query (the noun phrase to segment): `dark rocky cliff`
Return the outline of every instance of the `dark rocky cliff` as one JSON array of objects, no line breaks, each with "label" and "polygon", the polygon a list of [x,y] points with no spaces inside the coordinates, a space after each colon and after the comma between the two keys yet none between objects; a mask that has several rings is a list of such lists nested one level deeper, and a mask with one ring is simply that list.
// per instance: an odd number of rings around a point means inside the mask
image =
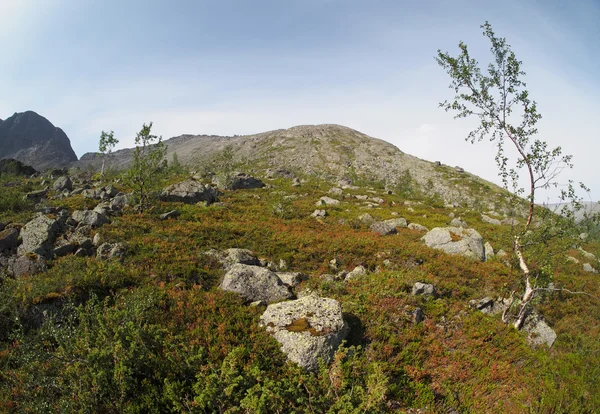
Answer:
[{"label": "dark rocky cliff", "polygon": [[69,139],[62,129],[56,127],[47,119],[32,111],[27,111],[22,113],[17,113],[3,121],[0,121],[0,158],[13,158],[33,167],[38,170],[45,170],[51,168],[60,168],[69,166],[72,162],[76,161],[77,157],[71,146]]}]

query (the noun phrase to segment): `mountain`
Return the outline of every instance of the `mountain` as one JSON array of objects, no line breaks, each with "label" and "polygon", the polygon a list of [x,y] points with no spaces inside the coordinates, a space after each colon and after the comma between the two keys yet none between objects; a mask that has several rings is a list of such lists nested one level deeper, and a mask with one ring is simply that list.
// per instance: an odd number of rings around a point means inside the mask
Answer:
[{"label": "mountain", "polygon": [[44,170],[52,168],[60,168],[69,166],[72,162],[77,161],[77,157],[71,146],[69,139],[62,129],[56,127],[44,117],[32,111],[27,111],[22,113],[16,113],[0,123],[0,159],[7,158],[13,158],[33,167],[38,170]]},{"label": "mountain", "polygon": [[[405,153],[389,143],[344,126],[328,124],[298,126],[245,136],[183,135],[166,140],[168,148],[167,159],[171,160],[172,155],[176,152],[179,162],[193,168],[200,169],[211,164],[212,160],[229,146],[233,149],[234,160],[240,168],[257,170],[272,169],[284,169],[304,175],[334,177],[355,181],[360,180],[379,183],[388,189],[407,184],[407,180],[431,196],[438,196],[445,202],[472,205],[483,201],[486,208],[495,209],[503,197],[503,191],[495,185],[461,169],[423,160]],[[132,163],[133,149],[125,149],[114,152],[108,165],[117,169],[127,168]],[[84,169],[91,168],[99,170],[102,162],[97,153],[86,153],[73,166]]]}]

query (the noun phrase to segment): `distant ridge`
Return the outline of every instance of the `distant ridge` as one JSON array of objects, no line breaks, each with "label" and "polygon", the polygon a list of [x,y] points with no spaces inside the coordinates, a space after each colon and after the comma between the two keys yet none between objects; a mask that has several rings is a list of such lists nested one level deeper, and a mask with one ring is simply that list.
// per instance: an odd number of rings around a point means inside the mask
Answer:
[{"label": "distant ridge", "polygon": [[37,170],[68,167],[78,158],[73,150],[69,139],[62,129],[56,127],[44,117],[32,111],[27,111],[20,113],[16,113],[0,123],[0,159],[13,158],[33,167]]}]

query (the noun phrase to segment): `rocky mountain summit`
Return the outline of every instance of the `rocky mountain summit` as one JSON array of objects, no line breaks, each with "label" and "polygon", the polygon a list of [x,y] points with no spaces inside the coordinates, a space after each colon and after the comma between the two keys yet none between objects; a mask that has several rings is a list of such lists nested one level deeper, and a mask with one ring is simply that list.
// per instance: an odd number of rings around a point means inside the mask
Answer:
[{"label": "rocky mountain summit", "polygon": [[[440,163],[423,160],[405,153],[392,144],[340,125],[324,124],[298,126],[245,136],[183,135],[164,141],[168,147],[167,160],[177,153],[178,161],[191,168],[201,168],[208,165],[227,148],[231,148],[234,162],[247,170],[263,170],[282,171],[325,178],[335,178],[357,183],[358,179],[381,182],[390,188],[401,185],[418,187],[450,203],[460,203],[473,204],[484,200],[491,210],[502,196],[500,187],[466,172],[462,168],[445,166]],[[113,153],[110,162],[111,168],[124,169],[131,165],[133,154],[133,149],[123,149]],[[92,168],[99,171],[102,160],[96,153],[86,153],[73,166],[83,169]]]},{"label": "rocky mountain summit", "polygon": [[77,161],[77,157],[71,146],[70,140],[61,128],[56,127],[45,118],[32,111],[28,111],[21,113],[16,113],[0,123],[0,159],[10,158],[15,159],[38,170],[44,170],[52,168],[61,168],[69,166],[72,162]]}]

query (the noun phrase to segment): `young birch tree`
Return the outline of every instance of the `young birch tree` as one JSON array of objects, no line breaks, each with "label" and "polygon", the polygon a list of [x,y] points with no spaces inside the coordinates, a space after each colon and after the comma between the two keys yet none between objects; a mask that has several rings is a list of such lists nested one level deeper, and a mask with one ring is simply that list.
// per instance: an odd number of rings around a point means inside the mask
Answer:
[{"label": "young birch tree", "polygon": [[119,141],[114,136],[114,131],[110,131],[110,133],[103,131],[102,130],[99,142],[99,152],[103,154],[102,164],[101,171],[101,176],[104,176],[105,162],[112,152],[112,150],[116,145]]},{"label": "young birch tree", "polygon": [[[536,126],[541,117],[536,104],[530,97],[523,80],[525,73],[522,69],[522,62],[517,59],[506,39],[497,37],[489,23],[482,24],[483,36],[488,38],[491,44],[492,59],[484,72],[477,61],[471,56],[466,45],[462,41],[458,44],[460,52],[457,57],[438,50],[436,60],[446,71],[451,79],[450,87],[455,93],[453,100],[440,103],[440,107],[455,112],[455,118],[475,117],[479,119],[478,126],[468,134],[466,140],[473,143],[488,139],[495,144],[496,150],[495,158],[504,187],[517,196],[525,195],[528,208],[525,224],[513,234],[513,249],[523,276],[523,289],[517,300],[512,302],[503,315],[504,322],[513,324],[517,329],[521,328],[530,310],[532,301],[540,291],[557,290],[548,286],[532,270],[524,249],[530,245],[534,215],[538,209],[535,205],[538,190],[558,187],[557,176],[564,168],[572,168],[572,156],[563,154],[561,147],[550,148],[546,142],[537,138],[538,130]],[[562,200],[580,205],[573,184],[570,180],[560,192]],[[562,221],[563,227],[557,225],[562,219],[555,218],[553,224],[544,228],[553,230],[544,234],[545,241],[553,235],[564,234],[565,223],[573,224],[572,220]],[[526,189],[519,185],[521,171],[526,171],[527,181]],[[516,154],[516,158],[507,154]]]}]

